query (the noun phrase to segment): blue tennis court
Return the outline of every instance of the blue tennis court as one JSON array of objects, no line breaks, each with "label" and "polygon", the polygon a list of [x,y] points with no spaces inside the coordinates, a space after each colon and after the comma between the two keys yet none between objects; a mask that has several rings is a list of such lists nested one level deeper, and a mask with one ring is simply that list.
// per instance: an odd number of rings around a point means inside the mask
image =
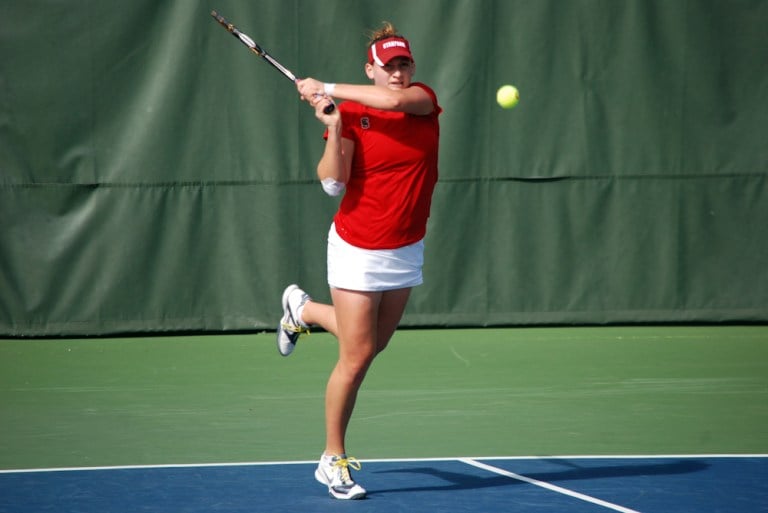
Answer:
[{"label": "blue tennis court", "polygon": [[163,466],[44,470],[4,471],[0,474],[0,509],[3,513],[80,512],[194,512],[314,511],[398,512],[431,510],[443,512],[496,511],[537,513],[556,512],[584,513],[606,511],[657,513],[731,513],[768,512],[768,459],[766,455],[729,456],[707,455],[666,456],[586,457],[379,460],[365,461],[358,476],[370,491],[366,501],[343,502],[332,500],[312,477],[315,462]]}]

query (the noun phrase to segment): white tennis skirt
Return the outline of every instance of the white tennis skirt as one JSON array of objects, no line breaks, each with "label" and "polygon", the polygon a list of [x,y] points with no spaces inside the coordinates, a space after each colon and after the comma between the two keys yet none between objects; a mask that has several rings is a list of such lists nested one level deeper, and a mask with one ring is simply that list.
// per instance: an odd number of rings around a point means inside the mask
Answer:
[{"label": "white tennis skirt", "polygon": [[362,249],[348,243],[341,238],[332,224],[328,234],[327,255],[327,274],[329,287],[361,291],[381,291],[412,287],[423,284],[422,272],[424,247],[423,240],[401,248],[381,250]]}]

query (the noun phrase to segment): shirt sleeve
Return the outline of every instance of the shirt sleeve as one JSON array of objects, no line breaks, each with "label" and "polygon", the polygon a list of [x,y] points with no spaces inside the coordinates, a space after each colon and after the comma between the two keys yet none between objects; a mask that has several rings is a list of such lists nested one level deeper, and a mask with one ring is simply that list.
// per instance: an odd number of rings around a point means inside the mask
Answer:
[{"label": "shirt sleeve", "polygon": [[439,106],[436,94],[430,87],[423,83],[419,82],[415,82],[411,86],[422,88],[431,98],[434,106],[434,110],[432,114],[437,116],[444,110]]}]

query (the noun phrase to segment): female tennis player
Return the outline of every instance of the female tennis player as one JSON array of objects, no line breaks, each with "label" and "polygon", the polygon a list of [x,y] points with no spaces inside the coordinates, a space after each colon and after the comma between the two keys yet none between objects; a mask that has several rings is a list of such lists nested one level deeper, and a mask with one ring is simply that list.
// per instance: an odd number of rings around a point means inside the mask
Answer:
[{"label": "female tennis player", "polygon": [[[372,35],[368,48],[368,60],[363,69],[372,85],[332,84],[309,78],[297,82],[298,93],[315,109],[316,116],[325,126],[325,148],[317,168],[317,175],[326,193],[334,196],[344,194],[328,234],[327,253],[327,276],[333,305],[317,302],[296,285],[287,286],[282,296],[283,316],[277,330],[278,349],[284,356],[291,353],[300,334],[316,324],[337,336],[340,355],[327,384],[325,404],[326,428],[326,446],[315,474],[316,479],[327,486],[331,496],[340,499],[365,498],[366,490],[352,479],[349,468],[360,470],[359,462],[346,456],[345,435],[361,384],[375,356],[385,349],[401,319],[412,288],[422,283],[424,239],[433,191],[438,177],[439,114],[442,110],[432,89],[413,80],[415,66],[408,41],[388,22]],[[326,115],[323,110],[334,98],[342,101],[332,113]]]}]

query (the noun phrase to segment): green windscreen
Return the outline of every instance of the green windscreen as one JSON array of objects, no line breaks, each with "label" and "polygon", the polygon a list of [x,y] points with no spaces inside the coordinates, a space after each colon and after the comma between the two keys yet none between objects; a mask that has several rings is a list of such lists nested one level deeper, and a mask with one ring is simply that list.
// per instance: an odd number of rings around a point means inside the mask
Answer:
[{"label": "green windscreen", "polygon": [[[7,0],[0,4],[0,335],[29,336],[189,330],[213,331],[274,329],[280,314],[280,295],[286,284],[298,282],[318,300],[329,300],[325,276],[325,238],[339,199],[325,196],[313,175],[323,148],[322,127],[288,81],[223,30],[209,15],[214,7],[297,74],[331,82],[364,83],[366,33],[388,19],[409,39],[417,62],[417,78],[436,89],[441,107],[440,181],[436,189],[426,243],[425,284],[415,290],[403,321],[404,326],[456,326],[686,322],[764,322],[768,320],[768,143],[767,1],[761,0],[528,0],[258,1],[220,0],[216,6],[188,0],[83,1]],[[520,104],[505,111],[494,102],[496,89],[507,82],[520,88]]]}]

